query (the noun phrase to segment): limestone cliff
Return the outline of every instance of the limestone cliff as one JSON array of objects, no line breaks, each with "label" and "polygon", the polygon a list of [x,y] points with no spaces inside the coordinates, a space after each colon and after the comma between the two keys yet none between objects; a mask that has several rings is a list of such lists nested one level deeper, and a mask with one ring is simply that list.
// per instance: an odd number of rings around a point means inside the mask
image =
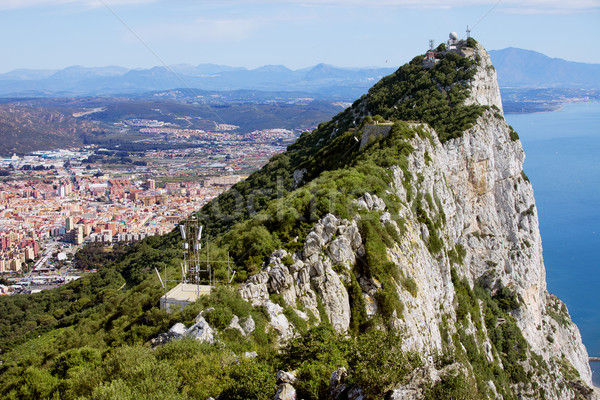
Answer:
[{"label": "limestone cliff", "polygon": [[[510,357],[497,336],[515,324],[527,344],[514,365],[525,378],[511,380],[510,391],[520,398],[570,399],[575,398],[593,398],[588,356],[577,327],[573,324],[563,303],[547,292],[537,211],[531,185],[523,171],[524,152],[516,134],[504,120],[495,71],[485,50],[478,45],[459,47],[458,55],[476,61],[474,74],[468,80],[468,96],[462,104],[486,106],[474,123],[460,134],[440,140],[441,135],[432,126],[419,122],[410,122],[409,128],[418,133],[407,140],[411,148],[404,166],[390,165],[387,170],[391,178],[384,195],[366,192],[352,201],[358,211],[348,219],[332,212],[319,219],[307,235],[300,251],[276,250],[259,273],[251,277],[240,289],[242,297],[255,304],[270,304],[270,295],[277,294],[304,319],[315,325],[326,317],[339,332],[348,332],[354,311],[350,291],[353,281],[358,283],[362,296],[360,304],[368,318],[381,313],[379,295],[386,284],[356,265],[366,264],[366,239],[359,228],[365,219],[376,217],[376,222],[395,238],[385,251],[386,260],[394,264],[397,271],[390,283],[403,307],[386,316],[388,326],[403,333],[405,350],[416,350],[426,362],[421,374],[398,384],[391,394],[392,398],[420,398],[423,390],[417,379],[433,380],[437,370],[432,359],[443,353],[462,354],[457,368],[475,374],[477,356],[487,364],[507,369]],[[369,113],[370,99],[368,95],[353,106],[357,140],[368,131],[357,126]],[[504,398],[491,377],[483,394],[486,398]],[[508,317],[488,311],[497,306],[486,305],[487,297],[504,306]],[[369,151],[368,143],[377,142],[382,136],[379,128],[377,138],[361,137],[361,151]],[[275,310],[271,320],[281,325],[283,315]],[[293,327],[281,333],[283,337],[293,335]],[[466,312],[465,298],[472,300]],[[468,348],[466,341],[472,341],[474,348]]]}]

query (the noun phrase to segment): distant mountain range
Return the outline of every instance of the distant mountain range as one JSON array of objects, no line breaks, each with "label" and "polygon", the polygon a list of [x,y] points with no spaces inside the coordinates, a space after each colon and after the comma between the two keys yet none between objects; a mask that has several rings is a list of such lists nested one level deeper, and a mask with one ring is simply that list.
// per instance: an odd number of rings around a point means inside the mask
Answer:
[{"label": "distant mountain range", "polygon": [[[211,64],[192,65],[181,64],[168,67],[155,67],[147,69],[131,69],[115,66],[93,68],[74,66],[59,70],[43,70],[19,69],[0,75],[0,97],[66,97],[81,96],[130,95],[181,88],[224,91],[241,90],[304,92],[321,99],[332,100],[347,100],[359,97],[382,77],[394,72],[396,68],[343,68],[322,64],[308,68],[293,70],[281,65],[269,65],[251,69]],[[497,72],[500,86],[506,88],[563,88],[600,89],[600,64],[586,64],[548,57],[534,51],[515,48],[489,51]]]},{"label": "distant mountain range", "polygon": [[522,87],[565,88],[600,89],[600,64],[591,64],[567,61],[559,58],[551,58],[543,54],[533,51],[510,47],[505,49],[489,51],[493,64],[497,71],[499,86],[504,87]]},{"label": "distant mountain range", "polygon": [[44,97],[65,96],[86,96],[128,94],[167,90],[175,88],[193,88],[224,91],[230,90],[299,91],[310,93],[330,99],[344,100],[362,95],[376,82],[384,76],[393,72],[396,68],[341,68],[324,64],[320,64],[310,68],[292,70],[280,65],[269,65],[250,70],[245,68],[239,68],[210,64],[194,66],[184,64],[167,67],[155,67],[148,69],[128,69],[114,66],[98,68],[75,66],[56,71],[46,70],[16,70],[0,75],[0,97],[17,97],[40,96]]}]

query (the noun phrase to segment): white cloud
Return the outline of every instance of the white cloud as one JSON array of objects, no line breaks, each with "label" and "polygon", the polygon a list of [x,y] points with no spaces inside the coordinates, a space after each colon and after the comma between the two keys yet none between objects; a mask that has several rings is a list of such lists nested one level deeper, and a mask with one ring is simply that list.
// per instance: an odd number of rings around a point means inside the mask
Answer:
[{"label": "white cloud", "polygon": [[[258,4],[267,4],[280,5],[284,4],[295,5],[320,6],[359,7],[399,7],[422,8],[440,8],[444,9],[471,6],[494,6],[499,0],[256,0],[251,3]],[[545,12],[547,9],[579,11],[594,9],[600,9],[600,0],[500,0],[498,6],[501,7],[511,7],[511,9],[517,9],[521,8]],[[212,4],[226,4],[251,5],[248,1],[242,0],[222,0],[217,2],[213,1],[207,1]]]},{"label": "white cloud", "polygon": [[[182,0],[0,0],[0,9],[9,9],[30,8],[48,6],[78,6],[84,8],[90,8],[101,7],[105,5],[112,6],[144,4],[160,2],[166,4],[170,7],[177,8],[180,4],[201,6],[206,5],[217,6],[236,5],[244,7],[251,7],[255,5],[271,5],[275,6],[288,5],[321,7],[325,6],[346,8],[359,7],[393,7],[446,9],[473,6],[493,6],[499,1],[495,0],[256,0],[252,1],[244,0],[206,0],[202,1]],[[500,0],[497,9],[512,13],[538,13],[543,14],[547,13],[600,11],[600,0]]]},{"label": "white cloud", "polygon": [[84,8],[91,8],[102,7],[106,5],[111,6],[145,4],[159,1],[157,0],[0,0],[0,10],[28,8],[43,7],[66,6],[78,6]]},{"label": "white cloud", "polygon": [[553,14],[570,13],[596,11],[600,11],[600,0],[575,0],[571,1],[557,0],[527,0],[522,2],[515,2],[511,1],[502,3],[502,10],[507,13],[524,14]]}]

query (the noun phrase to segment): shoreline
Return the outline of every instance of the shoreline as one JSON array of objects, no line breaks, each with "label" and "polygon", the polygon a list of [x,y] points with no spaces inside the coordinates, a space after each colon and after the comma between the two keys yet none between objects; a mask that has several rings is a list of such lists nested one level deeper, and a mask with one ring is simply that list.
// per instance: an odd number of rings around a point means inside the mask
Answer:
[{"label": "shoreline", "polygon": [[[543,113],[547,113],[558,112],[563,111],[566,104],[596,103],[600,103],[600,100],[593,100],[577,100],[573,101],[565,100],[559,103],[554,103],[550,102],[546,103],[526,102],[518,103],[520,102],[513,102],[513,105],[518,104],[529,105],[527,104],[547,106],[546,110],[540,106],[541,109],[535,110],[534,108],[530,111],[504,111],[505,114],[520,115],[526,115]],[[504,103],[503,106],[504,109]]]}]

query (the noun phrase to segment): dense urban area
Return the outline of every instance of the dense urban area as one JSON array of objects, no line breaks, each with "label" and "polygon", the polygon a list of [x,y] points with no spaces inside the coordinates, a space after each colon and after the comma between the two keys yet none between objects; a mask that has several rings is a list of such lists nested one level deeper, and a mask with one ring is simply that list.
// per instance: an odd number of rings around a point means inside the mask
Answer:
[{"label": "dense urban area", "polygon": [[[0,270],[3,275],[1,294],[31,293],[66,283],[88,272],[76,268],[73,259],[77,251],[88,244],[107,246],[128,244],[152,235],[161,235],[173,229],[180,221],[263,165],[273,155],[281,152],[300,135],[300,130],[268,129],[243,133],[236,125],[216,124],[213,132],[195,129],[183,129],[163,121],[144,119],[127,119],[114,124],[116,128],[146,136],[140,143],[152,144],[163,140],[178,145],[175,149],[132,151],[104,148],[99,145],[89,145],[77,148],[33,152],[22,156],[15,155],[0,160]],[[73,115],[79,117],[99,110],[90,110]]]}]

